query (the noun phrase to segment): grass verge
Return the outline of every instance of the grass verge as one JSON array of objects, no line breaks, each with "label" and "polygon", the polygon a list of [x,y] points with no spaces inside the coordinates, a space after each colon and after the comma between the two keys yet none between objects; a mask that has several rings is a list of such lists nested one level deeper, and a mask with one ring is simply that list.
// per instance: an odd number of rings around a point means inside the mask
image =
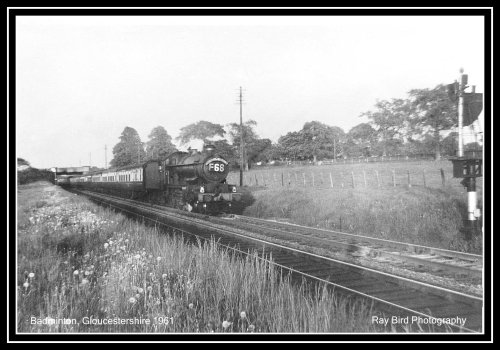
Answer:
[{"label": "grass verge", "polygon": [[371,323],[372,312],[366,303],[334,295],[325,288],[293,284],[270,264],[253,256],[238,258],[212,242],[189,245],[180,237],[161,234],[153,228],[148,228],[47,183],[40,183],[18,188],[18,266],[17,311],[19,332],[279,332],[372,332],[386,330]]}]

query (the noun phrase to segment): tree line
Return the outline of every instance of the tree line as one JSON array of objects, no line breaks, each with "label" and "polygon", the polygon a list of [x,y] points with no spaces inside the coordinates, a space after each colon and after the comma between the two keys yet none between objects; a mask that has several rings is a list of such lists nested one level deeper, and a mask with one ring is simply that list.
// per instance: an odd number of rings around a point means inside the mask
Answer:
[{"label": "tree line", "polygon": [[[370,122],[357,124],[347,132],[340,127],[315,121],[306,122],[301,130],[288,132],[273,143],[268,139],[260,138],[255,131],[256,122],[252,120],[246,121],[243,126],[244,153],[243,157],[246,170],[254,163],[276,160],[310,160],[315,162],[323,159],[399,155],[413,156],[434,154],[435,159],[456,154],[457,144],[457,132],[444,133],[451,130],[457,126],[457,104],[450,99],[445,85],[438,85],[432,89],[414,89],[409,91],[406,98],[386,100],[378,100],[372,110],[362,113],[359,117],[366,117]],[[119,143],[114,146],[111,166],[116,167],[140,163],[152,159],[160,159],[177,150],[165,128],[159,125],[152,130],[146,143],[142,142],[136,130],[127,126],[121,134]],[[236,123],[227,124],[225,129],[223,125],[202,120],[181,128],[179,136],[175,139],[183,146],[193,140],[200,140],[214,145],[220,154],[229,160],[233,166],[239,167],[240,159],[240,126]],[[213,141],[216,136],[221,139]],[[478,147],[477,144],[468,147]]]}]

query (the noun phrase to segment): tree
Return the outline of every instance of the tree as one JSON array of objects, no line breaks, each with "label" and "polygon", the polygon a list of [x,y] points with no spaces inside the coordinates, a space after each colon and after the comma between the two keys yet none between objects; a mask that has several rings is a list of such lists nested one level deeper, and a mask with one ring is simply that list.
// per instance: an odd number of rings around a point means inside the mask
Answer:
[{"label": "tree", "polygon": [[146,149],[147,159],[159,159],[164,158],[177,150],[173,143],[171,141],[172,139],[163,126],[158,126],[153,129],[149,135],[149,140]]},{"label": "tree", "polygon": [[219,124],[216,124],[203,120],[196,123],[192,123],[180,129],[180,135],[176,138],[182,146],[193,140],[202,140],[205,144],[209,143],[208,139],[217,136],[224,137],[225,133],[223,126]]},{"label": "tree", "polygon": [[304,134],[305,142],[304,146],[306,150],[313,158],[314,163],[316,163],[317,159],[332,158],[336,158],[339,153],[339,148],[338,147],[345,138],[345,132],[339,127],[327,125],[317,121],[313,121],[309,122],[306,122],[303,127],[302,132]]},{"label": "tree", "polygon": [[446,86],[442,85],[437,85],[433,90],[425,89],[414,89],[409,92],[411,105],[411,111],[409,121],[412,133],[424,136],[431,136],[434,140],[434,145],[435,159],[438,160],[441,158],[441,144],[442,138],[439,132],[450,129],[457,125],[457,106],[448,96]]},{"label": "tree", "polygon": [[[253,128],[258,124],[253,120],[249,120],[242,124],[244,146],[244,150],[243,159],[245,170],[248,171],[249,165],[249,160],[255,156],[255,151],[256,144],[259,139],[257,135]],[[241,136],[240,135],[240,123],[230,123],[228,132],[232,141],[233,146],[237,149],[238,155],[240,155]],[[238,156],[238,164],[240,162]]]},{"label": "tree", "polygon": [[24,159],[22,158],[17,158],[17,166],[21,166],[25,165],[26,166],[30,166],[30,163]]},{"label": "tree", "polygon": [[371,120],[372,123],[377,131],[378,141],[381,143],[377,145],[381,148],[381,152],[383,156],[387,155],[391,148],[393,153],[398,144],[402,144],[402,141],[408,129],[408,119],[411,109],[411,105],[408,100],[402,99],[393,99],[390,101],[377,101],[375,105],[376,110],[367,112],[361,114],[361,117],[366,117]]},{"label": "tree", "polygon": [[312,121],[304,124],[303,128],[297,132],[290,132],[283,136],[278,141],[277,147],[278,152],[282,158],[295,159],[313,159],[315,163],[319,159],[330,158],[335,158],[343,153],[343,148],[346,137],[345,132],[339,127],[327,125],[317,121]]},{"label": "tree", "polygon": [[456,156],[457,154],[458,143],[457,141],[458,137],[458,133],[456,132],[450,132],[441,142],[440,148],[441,154],[441,155],[450,156]]},{"label": "tree", "polygon": [[117,167],[141,163],[145,160],[145,155],[144,146],[141,140],[139,135],[135,129],[127,126],[124,129],[120,137],[120,142],[116,144],[113,148],[113,158],[110,163],[112,167]]},{"label": "tree", "polygon": [[346,154],[351,157],[360,156],[370,156],[375,148],[377,141],[377,132],[370,124],[366,123],[361,123],[351,128],[347,134],[347,139],[345,148]]}]

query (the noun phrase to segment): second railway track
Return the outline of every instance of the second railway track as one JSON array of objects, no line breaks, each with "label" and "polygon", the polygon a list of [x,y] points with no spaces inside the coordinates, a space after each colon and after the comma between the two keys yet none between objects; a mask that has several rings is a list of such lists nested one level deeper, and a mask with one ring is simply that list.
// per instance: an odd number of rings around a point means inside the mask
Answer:
[{"label": "second railway track", "polygon": [[[272,258],[272,263],[284,270],[333,286],[336,290],[357,295],[375,302],[379,309],[392,315],[418,317],[431,323],[440,321],[465,320],[465,324],[450,324],[450,330],[470,332],[482,332],[483,304],[482,298],[410,279],[316,254],[247,235],[244,229],[230,225],[223,219],[214,219],[192,214],[187,215],[174,210],[116,197],[86,191],[82,193],[97,201],[163,225],[196,235],[205,239],[215,234],[221,245],[246,253],[250,249],[259,252],[260,257],[266,259]],[[240,221],[248,220],[244,218]]]}]

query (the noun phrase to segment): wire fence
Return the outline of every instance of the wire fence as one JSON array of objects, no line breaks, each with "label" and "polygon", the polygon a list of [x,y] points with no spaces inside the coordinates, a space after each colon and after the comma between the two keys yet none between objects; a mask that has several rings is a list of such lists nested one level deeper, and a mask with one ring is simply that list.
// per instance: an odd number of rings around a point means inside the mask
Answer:
[{"label": "wire fence", "polygon": [[[314,166],[295,168],[269,168],[249,171],[243,174],[243,185],[252,186],[272,188],[289,187],[295,187],[325,189],[370,188],[406,187],[408,188],[416,186],[438,188],[448,186],[462,186],[459,179],[453,178],[451,163],[440,162],[441,168],[432,162],[432,166],[421,166],[417,164],[406,167],[404,163],[394,166],[372,166],[338,167],[332,166],[328,167]],[[230,172],[227,182],[239,185],[239,172]]]}]

